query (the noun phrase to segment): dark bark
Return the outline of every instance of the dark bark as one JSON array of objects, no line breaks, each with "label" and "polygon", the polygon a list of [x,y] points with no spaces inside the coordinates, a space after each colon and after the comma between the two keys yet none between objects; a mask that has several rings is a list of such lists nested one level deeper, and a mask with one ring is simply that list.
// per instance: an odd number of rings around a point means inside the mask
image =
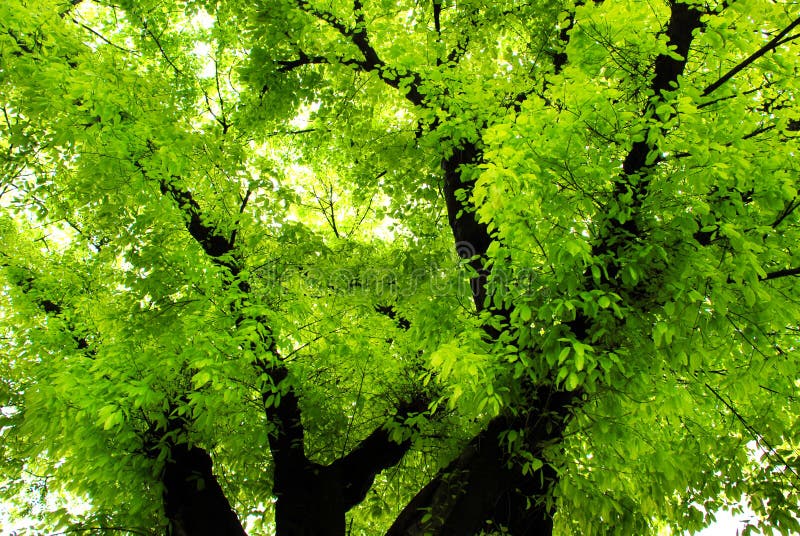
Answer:
[{"label": "dark bark", "polygon": [[[515,416],[501,415],[490,422],[485,430],[476,436],[451,463],[408,504],[388,534],[471,534],[490,527],[504,526],[514,534],[552,534],[552,515],[543,501],[558,476],[547,463],[536,474],[525,476],[508,458],[502,437],[505,430],[524,430],[527,450],[542,459],[543,445],[561,440],[571,404],[580,394],[552,390],[548,385],[532,387],[527,411]],[[410,445],[393,443],[384,429],[377,429],[352,452],[329,466],[318,465],[305,457],[302,425],[297,395],[290,388],[277,406],[266,405],[267,417],[276,430],[269,439],[275,467],[276,523],[279,536],[345,535],[345,512],[363,499],[378,472],[399,462]],[[472,184],[463,180],[465,167],[479,163],[482,156],[478,141],[464,141],[442,162],[443,186],[449,221],[459,254],[466,258],[477,274],[472,281],[472,292],[477,312],[488,308],[486,253],[492,241],[485,224],[478,222],[469,201]],[[404,96],[415,106],[426,106],[418,73],[395,71],[383,62],[369,40],[360,2],[354,2],[355,27],[345,24],[328,13],[313,8],[306,0],[296,0],[299,8],[329,24],[358,48],[364,58],[341,61],[363,71],[376,73],[387,85],[400,89],[402,79]],[[700,26],[699,14],[686,4],[671,3],[671,15],[666,34],[683,60],[662,56],[656,58],[653,88],[657,97],[670,89],[682,72],[694,29]],[[627,193],[636,212],[647,193],[649,169],[658,162],[647,164],[647,155],[654,149],[644,142],[635,143],[623,163],[623,172],[613,192],[617,202]],[[211,258],[221,258],[233,248],[233,244],[205,224],[194,201],[170,183],[161,184],[162,192],[172,196],[186,216],[187,228]],[[172,497],[164,496],[171,513],[190,507],[179,499],[175,507],[170,501],[190,496],[192,475],[199,474],[212,477],[209,460],[190,449],[186,453],[185,467],[178,474]],[[635,218],[600,238],[596,252],[610,252],[609,241],[620,243],[640,235]],[[268,369],[275,386],[283,382],[289,372],[278,361]],[[485,328],[490,339],[498,335],[494,328]],[[586,334],[586,325],[577,330],[580,337]],[[493,311],[508,319],[508,311]],[[218,487],[208,493],[215,498]],[[236,269],[221,259],[221,264]]]},{"label": "dark bark", "polygon": [[[513,534],[552,534],[552,513],[547,510],[544,499],[557,477],[554,469],[546,464],[534,474],[523,475],[521,467],[510,459],[503,436],[507,430],[522,431],[526,439],[525,448],[541,460],[543,444],[561,439],[570,406],[579,393],[553,390],[547,384],[531,389],[528,409],[517,416],[503,415],[494,418],[483,431],[473,438],[455,459],[412,499],[389,530],[386,536],[437,534],[446,535],[472,534],[503,526]],[[487,278],[489,274],[486,253],[493,240],[486,225],[476,219],[474,209],[469,202],[473,183],[462,179],[466,166],[480,164],[482,155],[477,143],[466,142],[443,161],[443,189],[450,225],[458,253],[469,261],[477,275],[470,280],[476,311],[488,310],[508,321],[510,310],[493,307],[487,299]],[[487,325],[484,330],[490,339],[500,335],[497,329]]]},{"label": "dark bark", "polygon": [[[277,536],[344,536],[346,513],[364,499],[377,474],[399,462],[411,446],[411,441],[393,442],[386,427],[378,427],[349,453],[326,467],[312,461],[305,454],[305,439],[298,396],[290,389],[282,396],[278,406],[265,405],[266,414],[274,429],[269,438],[274,468],[273,493],[276,497],[275,511],[276,531]],[[399,423],[411,414],[426,409],[428,401],[413,399],[399,406],[396,419]],[[281,364],[265,369],[276,386],[286,380],[289,371]],[[265,402],[269,395],[264,393]]]},{"label": "dark bark", "polygon": [[[274,465],[273,492],[276,497],[276,533],[281,536],[329,536],[345,535],[345,513],[363,500],[378,473],[398,463],[410,447],[411,441],[393,442],[384,426],[377,428],[351,452],[328,466],[323,466],[308,459],[305,453],[305,441],[299,397],[294,388],[287,385],[289,371],[281,359],[265,317],[245,318],[234,303],[230,312],[237,316],[237,327],[246,321],[253,321],[260,325],[258,340],[251,341],[251,349],[258,357],[253,364],[259,373],[269,378],[269,383],[263,387],[262,393],[265,415],[270,426],[269,445]],[[173,455],[163,475],[165,509],[174,533],[179,536],[202,536],[206,534],[243,534],[241,527],[211,472],[211,459],[204,450],[179,445],[171,449]],[[159,184],[161,193],[172,198],[183,215],[187,231],[214,262],[228,270],[231,277],[230,282],[245,294],[251,292],[247,281],[236,281],[241,266],[236,255],[233,232],[228,238],[207,221],[199,204],[188,190],[182,187],[178,177],[172,177],[170,181],[161,180]],[[411,399],[399,407],[396,419],[401,421],[410,414],[427,409],[427,401]],[[203,521],[206,516],[215,516],[219,521],[216,525]],[[196,482],[203,482],[202,489],[193,487]],[[213,527],[212,532],[203,532],[207,527]]]},{"label": "dark bark", "polygon": [[543,445],[560,439],[575,394],[540,388],[530,413],[514,417],[500,416],[492,420],[484,431],[474,437],[458,456],[421,490],[403,510],[387,533],[387,536],[421,536],[425,534],[450,535],[476,534],[481,530],[490,530],[504,527],[513,535],[548,535],[552,533],[552,513],[547,510],[544,499],[557,478],[555,470],[547,463],[535,474],[524,476],[519,465],[511,460],[502,437],[503,432],[510,430],[525,432],[527,449],[541,459]]},{"label": "dark bark", "polygon": [[412,444],[409,440],[399,443],[391,440],[389,433],[385,428],[378,428],[347,455],[326,466],[312,462],[303,454],[290,447],[292,453],[287,455],[285,450],[273,445],[275,473],[273,491],[276,496],[276,535],[281,536],[344,536],[346,513],[364,499],[378,473],[397,464]]},{"label": "dark bark", "polygon": [[172,536],[247,536],[237,516],[231,507],[212,470],[213,465],[210,455],[202,448],[181,444],[172,447],[162,475],[164,510],[170,524],[170,532]]},{"label": "dark bark", "polygon": [[410,446],[410,442],[399,444],[390,440],[387,432],[380,428],[366,439],[348,455],[327,466],[316,464],[305,458],[275,464],[275,479],[274,492],[277,497],[276,508],[276,534],[280,536],[344,536],[346,513],[364,499],[376,476],[379,472],[398,463]]},{"label": "dark bark", "polygon": [[345,534],[345,515],[346,511],[341,491],[341,486],[335,473],[304,458],[295,464],[275,463],[276,476],[273,491],[277,498],[275,509],[276,535],[281,536],[339,536]]},{"label": "dark bark", "polygon": [[[173,536],[246,536],[237,516],[231,507],[212,470],[214,464],[209,454],[203,449],[182,444],[169,446],[169,455],[161,476],[164,512],[169,522],[169,533]],[[63,314],[62,304],[36,294],[34,287],[36,279],[31,275],[13,279],[25,294],[34,293],[34,301],[46,315],[57,317]],[[145,433],[145,454],[150,457],[157,457],[159,441],[165,434],[151,430]],[[79,350],[89,349],[87,340],[70,321],[65,326]],[[181,419],[170,419],[169,424],[170,432],[179,432],[189,424]]]},{"label": "dark bark", "polygon": [[459,199],[458,191],[462,189],[467,199],[472,189],[472,184],[462,180],[464,167],[479,164],[482,154],[476,143],[464,141],[461,147],[454,149],[453,154],[442,161],[443,177],[443,189],[449,222],[454,238],[457,251],[462,258],[471,259],[469,264],[477,274],[471,281],[471,287],[476,310],[480,311],[484,309],[486,296],[486,278],[488,273],[485,267],[485,254],[492,240],[485,224],[478,222],[473,208],[469,203]]},{"label": "dark bark", "polygon": [[[644,239],[648,231],[647,225],[643,220],[643,204],[648,195],[653,171],[662,159],[654,142],[648,138],[633,143],[622,163],[622,173],[615,180],[612,200],[609,205],[617,208],[617,214],[630,214],[620,223],[618,215],[614,217],[617,221],[609,220],[601,230],[593,247],[593,255],[597,257],[610,257],[606,267],[608,275],[604,282],[624,293],[614,281],[621,267],[617,259],[624,256],[624,250],[632,244]],[[670,15],[666,30],[669,45],[679,57],[663,54],[656,57],[654,65],[654,75],[650,88],[654,95],[644,113],[648,115],[655,115],[656,105],[668,99],[668,93],[677,87],[678,79],[683,73],[694,36],[694,31],[702,26],[702,13],[689,5],[672,0]]]},{"label": "dark bark", "polygon": [[[500,416],[491,421],[485,430],[475,437],[445,469],[412,499],[389,530],[386,536],[434,534],[449,535],[476,533],[480,530],[504,525],[512,534],[551,535],[553,530],[552,513],[547,510],[544,499],[557,479],[554,469],[546,463],[537,474],[525,477],[518,467],[509,466],[501,433],[510,429],[525,430],[528,450],[541,459],[542,444],[560,440],[565,429],[570,405],[581,396],[579,392],[550,391],[547,386],[539,386],[531,397],[529,411],[524,418]],[[473,210],[456,192],[464,188],[467,200],[472,186],[461,180],[463,165],[478,163],[481,150],[474,144],[467,143],[443,161],[445,197],[450,225],[458,248],[470,246],[475,257],[470,263],[479,275],[473,279],[473,298],[478,311],[488,306],[484,255],[492,241],[484,225],[476,221]],[[671,89],[684,69],[694,30],[700,26],[700,13],[689,5],[673,2],[666,32],[670,43],[682,59],[662,55],[656,58],[652,86],[657,99]],[[647,155],[654,149],[648,142],[636,142],[624,159],[622,176],[617,181],[613,196],[618,204],[627,193],[632,198],[631,207],[637,213],[648,192],[648,174],[655,163],[646,165]],[[628,222],[607,228],[599,237],[594,249],[597,255],[620,250],[628,240],[639,238],[638,217]],[[569,325],[580,340],[588,333],[587,319],[580,317]],[[508,311],[496,311],[507,319]],[[567,62],[567,57],[561,56],[556,61]],[[492,337],[494,329],[488,328],[486,333]],[[587,288],[594,285],[587,276]],[[555,65],[559,70],[564,63]]]}]

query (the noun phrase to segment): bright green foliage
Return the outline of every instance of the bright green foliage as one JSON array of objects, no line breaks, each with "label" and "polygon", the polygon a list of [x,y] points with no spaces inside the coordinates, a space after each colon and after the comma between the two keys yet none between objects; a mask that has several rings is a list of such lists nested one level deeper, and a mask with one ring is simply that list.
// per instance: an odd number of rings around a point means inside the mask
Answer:
[{"label": "bright green foliage", "polygon": [[[353,535],[384,532],[405,504],[494,416],[519,412],[529,401],[525,385],[550,385],[580,394],[562,440],[539,453],[527,451],[519,431],[508,430],[509,462],[534,475],[548,462],[560,476],[550,495],[559,534],[633,534],[702,528],[712,520],[705,514],[745,500],[763,523],[788,534],[800,530],[800,362],[798,352],[799,195],[798,27],[770,42],[800,16],[794,3],[747,0],[707,5],[676,84],[653,94],[655,58],[684,59],[667,45],[667,2],[443,1],[435,22],[430,3],[406,0],[223,2],[5,0],[0,6],[0,265],[2,269],[0,328],[0,495],[12,518],[29,518],[41,532],[114,525],[141,534],[164,533],[160,476],[171,439],[209,450],[229,501],[252,535],[272,533],[270,426],[264,407],[277,407],[290,390],[299,394],[309,458],[325,465],[347,453],[410,396],[424,393],[431,410],[391,429],[392,437],[415,441],[399,467],[381,474],[364,502],[350,512]],[[442,187],[441,163],[469,144],[479,147],[484,159],[461,169],[462,200],[491,233],[487,308],[476,315],[470,292],[471,266],[455,256]],[[279,354],[290,375],[277,385],[256,365]],[[647,147],[644,164],[627,176],[622,164],[638,143]],[[191,423],[176,437],[150,437],[177,417]],[[235,244],[229,252],[197,238],[202,227]],[[353,43],[365,28],[376,60]]]}]

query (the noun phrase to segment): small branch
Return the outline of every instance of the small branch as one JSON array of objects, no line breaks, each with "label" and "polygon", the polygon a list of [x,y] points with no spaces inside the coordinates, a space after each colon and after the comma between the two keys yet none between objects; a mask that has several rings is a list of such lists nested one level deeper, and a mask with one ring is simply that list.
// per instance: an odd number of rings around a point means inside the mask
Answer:
[{"label": "small branch", "polygon": [[318,130],[315,128],[305,128],[307,129],[302,129],[290,131],[275,131],[271,133],[265,135],[266,137],[287,136],[292,136],[300,134],[304,134],[314,132]]},{"label": "small branch", "polygon": [[175,65],[175,64],[166,52],[163,47],[161,43],[159,38],[152,32],[148,26],[146,21],[142,20],[142,27],[145,31],[153,40],[157,46],[161,53],[164,58],[167,62],[172,68],[177,75],[182,76],[184,75],[183,71]]},{"label": "small branch", "polygon": [[795,20],[771,40],[754,53],[734,67],[716,81],[710,85],[703,91],[702,96],[707,96],[718,89],[737,74],[746,68],[759,58],[765,54],[790,40],[800,36],[800,34],[797,34],[788,39],[784,39],[791,30],[800,25],[800,18]]},{"label": "small branch", "polygon": [[354,0],[354,13],[356,21],[356,27],[351,29],[330,13],[316,9],[306,0],[296,0],[297,6],[303,11],[326,23],[336,30],[339,34],[357,47],[364,60],[354,59],[350,60],[342,59],[337,60],[344,65],[354,65],[366,72],[374,73],[389,86],[404,92],[404,97],[416,106],[422,106],[425,96],[418,90],[423,80],[418,73],[404,69],[402,72],[398,69],[387,65],[380,57],[370,42],[364,18],[362,5],[360,0]]},{"label": "small branch", "polygon": [[240,206],[239,213],[240,215],[243,214],[249,200],[249,199],[253,192],[251,188],[249,186],[243,198]]},{"label": "small branch", "polygon": [[312,192],[323,215],[327,222],[331,227],[336,237],[340,238],[339,232],[335,221],[335,217],[333,195],[333,186],[332,183],[329,187],[328,197],[328,201],[324,201],[316,192],[312,187]]},{"label": "small branch", "polygon": [[239,210],[239,217],[236,222],[236,226],[231,233],[229,241],[232,247],[234,246],[239,226],[241,222],[241,216],[244,212],[250,197],[252,193],[252,190],[249,186],[246,193],[242,199]]},{"label": "small branch", "polygon": [[330,222],[334,233],[337,238],[341,238],[337,227],[335,216],[335,206],[334,199],[333,184],[330,183],[328,193],[328,204],[330,211]]},{"label": "small branch", "polygon": [[[761,444],[767,448],[769,456],[778,460],[788,471],[792,473],[797,481],[800,482],[800,475],[794,467],[773,447],[769,441],[751,425],[747,421],[736,408],[715,389],[705,382],[705,387],[727,408],[753,438],[756,442]],[[794,483],[790,482],[789,483],[793,489],[800,491]]]},{"label": "small branch", "polygon": [[768,273],[764,276],[759,277],[759,281],[764,281],[782,278],[785,277],[791,277],[800,275],[800,268],[792,268],[788,269],[780,270]]},{"label": "small branch", "polygon": [[300,50],[300,58],[293,60],[283,60],[276,62],[281,66],[276,70],[279,72],[289,72],[302,66],[314,64],[326,64],[330,62],[326,57],[320,56],[309,56],[304,52]]},{"label": "small branch", "polygon": [[75,18],[71,18],[71,21],[79,26],[97,37],[107,44],[121,51],[137,56],[141,56],[141,53],[135,50],[128,49],[114,43],[104,36],[89,26]]},{"label": "small branch", "polygon": [[34,48],[29,45],[22,40],[11,28],[7,28],[7,33],[14,41],[20,49],[24,52],[28,54],[32,54],[35,52]]},{"label": "small branch", "polygon": [[[349,420],[344,439],[340,458],[345,457],[348,444],[351,432],[356,419],[357,409],[354,409],[352,416]],[[358,408],[363,392],[364,383],[366,375],[366,371],[362,368],[360,381],[355,402],[353,406],[354,408]]]},{"label": "small branch", "polygon": [[303,11],[310,14],[319,19],[327,23],[345,37],[350,37],[352,33],[347,27],[332,14],[317,9],[312,6],[308,0],[296,0],[298,7]]},{"label": "small branch", "polygon": [[[758,128],[742,137],[742,140],[750,139],[765,132],[767,132],[775,128],[775,125],[768,125],[763,127]],[[727,146],[731,145],[730,143],[725,145]]]},{"label": "small branch", "polygon": [[723,101],[732,99],[738,97],[736,96],[749,95],[758,92],[768,87],[770,87],[769,84],[763,84],[759,86],[745,91],[744,91],[739,94],[729,95],[724,96],[707,101],[697,104],[696,108],[699,110],[720,102]]},{"label": "small branch", "polygon": [[[370,211],[375,198],[374,193],[358,221],[353,225],[347,235],[352,235],[362,224]],[[382,171],[376,178],[376,179],[386,174],[386,171]],[[358,216],[358,211],[355,215]]]},{"label": "small branch", "polygon": [[68,529],[62,532],[54,533],[51,536],[56,536],[72,534],[89,533],[94,533],[103,534],[111,532],[118,532],[144,536],[148,536],[153,533],[127,527],[105,526],[99,526],[95,527],[76,527]]},{"label": "small branch", "polygon": [[783,211],[782,211],[771,225],[772,228],[775,229],[793,212],[800,206],[800,200],[798,200],[798,196],[795,196],[785,207]]},{"label": "small branch", "polygon": [[792,41],[800,37],[800,33],[798,33],[787,37],[779,42],[778,45],[781,45]]},{"label": "small branch", "polygon": [[[219,65],[216,58],[213,58],[215,71],[215,79],[216,87],[218,95],[221,115],[221,120],[217,119],[223,129],[223,134],[226,134],[230,126],[227,121],[225,110],[225,104],[221,89],[220,79],[219,72]],[[219,53],[219,49],[217,52]]]}]

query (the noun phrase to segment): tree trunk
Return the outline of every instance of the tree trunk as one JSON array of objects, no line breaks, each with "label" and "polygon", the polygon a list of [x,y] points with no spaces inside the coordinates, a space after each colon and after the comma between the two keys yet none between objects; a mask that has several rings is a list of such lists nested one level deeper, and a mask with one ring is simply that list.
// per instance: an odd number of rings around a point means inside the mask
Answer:
[{"label": "tree trunk", "polygon": [[275,490],[277,497],[275,519],[277,536],[344,536],[346,509],[338,475],[328,467],[324,467],[313,463],[303,463],[302,467],[284,467],[286,474],[280,476],[276,475]]},{"label": "tree trunk", "polygon": [[213,463],[208,453],[200,448],[181,444],[171,448],[170,457],[164,469],[162,480],[164,487],[163,495],[165,514],[169,521],[171,536],[247,536],[236,514],[231,507],[212,471]]},{"label": "tree trunk", "polygon": [[514,535],[551,535],[553,530],[552,512],[547,509],[544,499],[557,479],[554,469],[547,464],[533,474],[524,475],[518,465],[510,463],[507,447],[502,438],[502,432],[509,430],[525,431],[526,447],[541,459],[542,444],[561,439],[569,407],[575,397],[573,393],[556,392],[550,393],[542,390],[537,397],[539,409],[526,415],[514,417],[499,416],[491,421],[485,430],[473,438],[455,459],[409,502],[388,531],[386,536],[421,536],[425,534],[450,535],[476,534],[482,530],[496,530],[503,527]]}]

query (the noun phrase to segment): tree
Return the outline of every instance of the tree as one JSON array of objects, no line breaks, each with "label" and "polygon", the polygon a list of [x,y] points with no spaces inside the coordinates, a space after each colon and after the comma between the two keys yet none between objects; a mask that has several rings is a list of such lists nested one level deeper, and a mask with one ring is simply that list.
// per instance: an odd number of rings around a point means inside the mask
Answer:
[{"label": "tree", "polygon": [[701,528],[717,509],[746,502],[758,515],[747,530],[769,525],[785,533],[800,530],[798,307],[798,214],[797,5],[753,0],[706,2],[311,1],[224,2],[9,0],[0,7],[2,215],[2,494],[12,517],[29,519],[40,529],[72,533],[269,534],[626,534]]}]

